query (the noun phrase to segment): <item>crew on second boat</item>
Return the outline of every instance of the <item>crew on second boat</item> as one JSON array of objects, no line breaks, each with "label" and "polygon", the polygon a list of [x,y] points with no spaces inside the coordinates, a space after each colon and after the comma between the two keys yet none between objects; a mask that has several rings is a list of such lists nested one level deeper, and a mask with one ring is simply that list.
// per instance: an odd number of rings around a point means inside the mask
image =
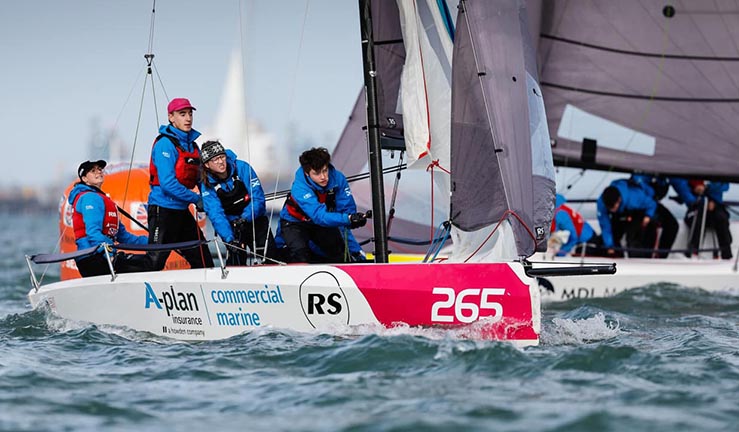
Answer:
[{"label": "crew on second boat", "polygon": [[[603,192],[597,201],[598,220],[600,225],[603,242],[608,254],[614,256],[622,256],[620,240],[625,233],[630,257],[652,257],[655,246],[660,250],[655,255],[660,258],[667,257],[677,235],[678,225],[675,219],[667,209],[655,200],[653,191],[647,189],[640,183],[630,179],[614,180]],[[657,244],[657,229],[660,224],[663,229]]]},{"label": "crew on second boat", "polygon": [[729,212],[723,202],[723,195],[729,188],[729,184],[725,182],[706,182],[700,179],[681,179],[675,181],[673,185],[680,199],[688,208],[685,218],[685,222],[690,229],[689,248],[688,257],[693,252],[697,254],[701,241],[701,233],[705,232],[703,228],[703,217],[705,213],[705,227],[714,228],[722,259],[732,259],[731,247],[732,241]]},{"label": "crew on second boat", "polygon": [[586,255],[601,255],[605,252],[602,249],[603,242],[601,237],[584,218],[581,214],[566,204],[567,200],[562,194],[556,194],[555,215],[551,225],[550,231],[553,239],[559,239],[559,233],[566,233],[566,240],[562,239],[553,243],[562,243],[554,247],[553,253],[559,256],[563,256],[569,253],[573,252],[577,254],[583,253],[583,248]]}]

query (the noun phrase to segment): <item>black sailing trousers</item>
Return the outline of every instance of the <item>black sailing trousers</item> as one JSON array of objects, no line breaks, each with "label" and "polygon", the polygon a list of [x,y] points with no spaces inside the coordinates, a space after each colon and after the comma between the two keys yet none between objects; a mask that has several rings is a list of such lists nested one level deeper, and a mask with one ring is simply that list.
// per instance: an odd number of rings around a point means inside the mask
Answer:
[{"label": "black sailing trousers", "polygon": [[[188,210],[180,210],[170,209],[154,205],[148,205],[149,244],[163,244],[205,239],[204,235],[198,226],[195,219]],[[199,247],[178,251],[189,263],[191,268],[210,268],[214,267],[213,259],[208,248],[204,244]],[[147,253],[151,260],[153,270],[158,271],[164,268],[171,251],[155,251]]]},{"label": "black sailing trousers", "polygon": [[[325,227],[317,225],[311,222],[290,222],[283,219],[280,220],[282,236],[287,246],[290,257],[290,262],[298,263],[338,263],[349,262],[348,255],[345,243],[339,228],[333,227]],[[325,255],[324,257],[312,252],[310,246],[309,242],[313,242]]]}]

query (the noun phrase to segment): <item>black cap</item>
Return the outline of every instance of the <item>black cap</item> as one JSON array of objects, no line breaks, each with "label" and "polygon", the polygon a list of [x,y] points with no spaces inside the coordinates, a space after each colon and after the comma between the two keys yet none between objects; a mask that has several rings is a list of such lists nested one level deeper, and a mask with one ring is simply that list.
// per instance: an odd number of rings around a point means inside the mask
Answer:
[{"label": "black cap", "polygon": [[92,169],[96,166],[101,167],[99,168],[104,169],[107,164],[106,160],[91,161],[87,161],[83,162],[79,165],[78,170],[78,176],[81,180],[83,176],[84,176]]}]

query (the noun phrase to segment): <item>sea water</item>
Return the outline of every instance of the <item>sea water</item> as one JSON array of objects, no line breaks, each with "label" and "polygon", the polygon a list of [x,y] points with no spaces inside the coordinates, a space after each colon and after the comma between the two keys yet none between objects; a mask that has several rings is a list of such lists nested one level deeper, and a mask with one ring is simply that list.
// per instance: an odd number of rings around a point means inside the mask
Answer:
[{"label": "sea water", "polygon": [[[733,431],[739,429],[739,297],[730,293],[709,294],[699,288],[670,285],[645,286],[608,299],[578,300],[544,305],[541,346],[519,349],[506,343],[457,339],[444,332],[404,328],[336,336],[265,329],[216,342],[181,343],[119,328],[107,328],[63,320],[41,310],[31,311],[26,295],[30,286],[23,254],[54,251],[58,237],[54,214],[37,215],[3,215],[0,242],[0,431],[106,431],[125,430],[148,431],[315,431]],[[58,266],[48,267],[44,281],[58,280]]]}]

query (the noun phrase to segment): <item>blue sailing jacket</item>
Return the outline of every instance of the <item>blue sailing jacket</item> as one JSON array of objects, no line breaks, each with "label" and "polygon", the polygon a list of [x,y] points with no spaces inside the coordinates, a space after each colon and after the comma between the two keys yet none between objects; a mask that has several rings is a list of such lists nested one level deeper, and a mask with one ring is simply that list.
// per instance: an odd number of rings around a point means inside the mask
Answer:
[{"label": "blue sailing jacket", "polygon": [[671,181],[672,186],[677,193],[679,197],[686,206],[691,207],[697,200],[690,187],[687,179],[683,178],[673,178]]},{"label": "blue sailing jacket", "polygon": [[[671,181],[674,188],[685,205],[691,207],[695,204],[699,197],[694,194],[687,179],[683,178],[673,178]],[[726,182],[713,182],[713,181],[706,184],[704,195],[716,203],[723,204],[723,195],[729,188],[729,184]]]},{"label": "blue sailing jacket", "polygon": [[580,234],[578,235],[577,230],[570,214],[566,211],[558,210],[558,208],[566,203],[566,198],[560,194],[556,194],[555,214],[554,223],[554,231],[568,231],[570,234],[568,241],[560,247],[559,255],[564,255],[572,250],[577,244],[586,243],[595,235],[595,232],[590,224],[586,220],[583,224]]},{"label": "blue sailing jacket", "polygon": [[148,244],[148,236],[139,236],[129,233],[120,221],[118,225],[118,232],[114,238],[106,235],[102,232],[103,221],[105,214],[105,205],[103,199],[99,194],[96,189],[82,183],[77,183],[70,192],[68,199],[69,204],[72,205],[77,196],[84,193],[77,201],[74,211],[82,215],[85,226],[86,235],[75,241],[79,250],[99,245],[104,242],[112,245],[116,242],[120,243],[137,244]]},{"label": "blue sailing jacket", "polygon": [[[266,214],[265,195],[260,181],[252,167],[246,161],[238,160],[236,155],[230,150],[226,150],[228,178],[224,179],[219,179],[210,173],[206,174],[210,184],[201,181],[200,188],[202,195],[204,209],[213,226],[216,233],[227,243],[235,239],[230,222],[237,219],[242,218],[249,222]],[[234,173],[246,185],[250,200],[240,215],[227,215],[217,194],[216,185],[220,185],[223,190],[227,192],[234,190],[234,182],[233,177]]]},{"label": "blue sailing jacket", "polygon": [[[624,214],[636,211],[643,211],[645,215],[654,218],[657,207],[657,203],[651,194],[638,184],[627,179],[620,179],[612,181],[610,186],[614,186],[619,190],[621,197],[621,204],[616,214]],[[610,248],[614,247],[614,242],[609,214],[601,195],[597,201],[597,216],[601,229],[601,233],[605,247]]]},{"label": "blue sailing jacket", "polygon": [[[178,181],[175,175],[175,166],[179,152],[173,143],[167,137],[161,137],[154,144],[152,150],[152,160],[157,169],[157,173],[160,185],[152,185],[148,200],[148,204],[176,210],[183,210],[188,208],[189,204],[199,202],[200,195],[187,188]],[[160,134],[175,138],[186,151],[194,151],[194,141],[200,136],[200,132],[193,129],[189,132],[182,131],[171,125],[161,125],[159,130]]]},{"label": "blue sailing jacket", "polygon": [[[301,167],[295,172],[295,179],[291,188],[291,196],[303,211],[310,218],[311,222],[323,227],[345,227],[350,225],[349,216],[357,211],[355,202],[346,178],[341,172],[329,164],[329,181],[324,189],[311,180]],[[329,211],[324,203],[319,202],[317,193],[326,193],[333,189],[335,193],[336,207],[335,211]],[[287,206],[283,206],[280,215],[281,219],[291,222],[301,222],[288,213]]]}]

